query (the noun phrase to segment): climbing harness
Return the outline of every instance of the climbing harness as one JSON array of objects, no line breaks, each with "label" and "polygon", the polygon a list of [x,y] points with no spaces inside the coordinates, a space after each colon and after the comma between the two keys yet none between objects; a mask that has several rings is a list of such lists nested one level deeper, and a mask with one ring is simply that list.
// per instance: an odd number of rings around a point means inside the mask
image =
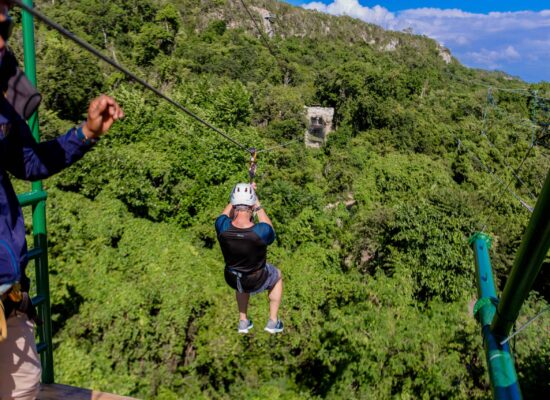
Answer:
[{"label": "climbing harness", "polygon": [[226,267],[226,270],[237,278],[236,279],[237,290],[240,294],[244,292],[242,285],[241,279],[244,277],[250,276],[255,274],[259,272],[259,271],[266,270],[267,268],[267,262],[264,266],[257,270],[243,273],[235,270],[231,268]]}]

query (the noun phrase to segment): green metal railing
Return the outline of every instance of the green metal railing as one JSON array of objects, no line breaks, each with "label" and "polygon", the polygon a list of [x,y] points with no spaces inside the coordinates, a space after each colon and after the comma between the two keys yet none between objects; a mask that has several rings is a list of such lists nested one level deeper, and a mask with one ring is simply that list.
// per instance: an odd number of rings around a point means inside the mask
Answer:
[{"label": "green metal railing", "polygon": [[508,336],[523,304],[529,293],[536,278],[539,273],[544,259],[550,247],[550,172],[549,172],[526,230],[524,234],[511,271],[499,302],[497,298],[489,255],[490,239],[485,233],[477,233],[469,240],[475,256],[477,290],[479,299],[474,308],[474,314],[482,326],[484,345],[491,384],[494,399],[521,399],[522,397],[514,366],[513,358],[508,345]]},{"label": "green metal railing", "polygon": [[[34,181],[30,192],[17,195],[21,206],[32,206],[32,218],[34,246],[28,253],[29,261],[34,259],[36,275],[36,295],[32,300],[33,304],[37,307],[38,313],[44,323],[37,328],[39,341],[36,348],[40,354],[42,367],[42,383],[54,383],[53,358],[51,313],[50,305],[46,222],[46,202],[47,194],[43,189],[42,181]],[[28,79],[36,86],[36,73],[34,27],[33,17],[27,11],[22,11],[23,40],[25,73]],[[28,121],[33,137],[39,143],[39,123],[37,111],[35,112]],[[29,7],[33,6],[33,0],[22,0]]]},{"label": "green metal railing", "polygon": [[508,343],[501,345],[498,339],[491,331],[490,326],[495,316],[498,302],[489,255],[489,250],[491,246],[491,240],[489,236],[483,233],[476,233],[470,239],[470,244],[474,252],[475,259],[478,300],[474,307],[474,315],[482,327],[483,341],[493,395],[493,399],[521,399],[521,394],[513,359]]},{"label": "green metal railing", "polygon": [[519,314],[520,308],[527,297],[541,268],[545,257],[550,247],[550,171],[547,176],[542,190],[538,196],[538,200],[527,227],[516,255],[512,269],[503,291],[496,315],[490,329],[496,334],[502,336],[507,336]]}]

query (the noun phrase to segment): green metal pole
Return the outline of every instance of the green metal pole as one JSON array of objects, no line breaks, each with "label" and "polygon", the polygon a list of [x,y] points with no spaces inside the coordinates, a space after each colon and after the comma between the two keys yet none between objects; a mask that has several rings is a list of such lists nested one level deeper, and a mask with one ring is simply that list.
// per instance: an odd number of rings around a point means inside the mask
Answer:
[{"label": "green metal pole", "polygon": [[522,398],[511,352],[507,342],[502,346],[490,330],[490,326],[496,311],[497,299],[489,253],[491,242],[490,237],[483,233],[476,233],[470,239],[470,244],[474,252],[475,259],[478,300],[474,307],[474,315],[481,324],[487,365],[494,399],[501,400],[517,400]]},{"label": "green metal pole", "polygon": [[[38,332],[41,342],[46,345],[44,349],[40,354],[42,366],[42,383],[54,383],[52,335],[51,316],[49,292],[49,282],[47,248],[46,211],[46,205],[45,200],[41,200],[37,204],[33,206],[33,225],[34,247],[42,250],[36,261],[36,276],[37,294],[45,299],[43,303],[38,307],[40,316],[44,323],[39,327]],[[36,64],[34,30],[34,23],[32,15],[25,11],[22,11],[22,19],[24,54],[25,74],[35,87],[37,83],[36,76]],[[28,121],[33,136],[38,143],[40,139],[38,115],[36,111]],[[32,192],[43,192],[42,181],[36,181],[32,183]],[[33,8],[33,0],[23,0],[24,4]]]},{"label": "green metal pole", "polygon": [[504,338],[509,334],[519,314],[522,304],[527,297],[538,274],[550,246],[550,171],[546,178],[545,183],[541,192],[518,251],[510,274],[506,283],[491,329],[494,335]]}]

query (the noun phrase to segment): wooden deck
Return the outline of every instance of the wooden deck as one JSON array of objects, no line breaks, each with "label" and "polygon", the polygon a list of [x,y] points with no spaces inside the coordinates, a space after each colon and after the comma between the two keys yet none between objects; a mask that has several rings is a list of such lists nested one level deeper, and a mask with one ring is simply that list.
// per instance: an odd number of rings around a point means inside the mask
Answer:
[{"label": "wooden deck", "polygon": [[49,384],[45,385],[42,385],[37,400],[57,400],[61,399],[72,400],[137,400],[133,398],[100,392],[92,390],[79,388],[60,384]]}]

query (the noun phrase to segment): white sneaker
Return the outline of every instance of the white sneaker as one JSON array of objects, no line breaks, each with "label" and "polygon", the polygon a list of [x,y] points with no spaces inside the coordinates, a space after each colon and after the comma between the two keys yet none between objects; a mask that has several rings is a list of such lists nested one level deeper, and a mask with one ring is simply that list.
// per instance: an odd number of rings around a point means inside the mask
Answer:
[{"label": "white sneaker", "polygon": [[251,320],[240,320],[238,326],[238,333],[242,333],[245,334],[249,333],[249,330],[253,328],[253,324]]},{"label": "white sneaker", "polygon": [[266,331],[272,334],[282,332],[284,327],[282,321],[278,320],[275,322],[270,319],[269,319],[267,324],[264,329]]}]

